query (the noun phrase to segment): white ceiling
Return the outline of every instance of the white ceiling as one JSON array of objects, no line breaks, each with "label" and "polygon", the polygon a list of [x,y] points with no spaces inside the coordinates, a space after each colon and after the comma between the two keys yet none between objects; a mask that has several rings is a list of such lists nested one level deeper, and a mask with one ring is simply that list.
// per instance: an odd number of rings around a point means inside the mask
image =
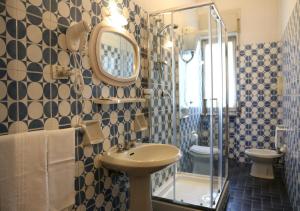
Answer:
[{"label": "white ceiling", "polygon": [[192,4],[197,3],[204,1],[205,0],[135,0],[133,1],[140,5],[144,9],[148,12],[152,12],[166,9],[176,7]]},{"label": "white ceiling", "polygon": [[[289,2],[295,2],[298,0],[216,0],[212,0],[216,5],[229,31],[236,31],[237,25],[237,16],[240,20],[240,43],[244,44],[279,41],[281,37],[281,34],[278,29],[282,18],[279,18],[279,11],[282,10],[283,4],[287,4]],[[186,6],[192,4],[207,2],[209,0],[133,0],[144,8],[149,13],[175,7]],[[188,15],[184,15],[189,22],[184,24],[184,18],[176,20],[176,24],[186,25],[191,26],[190,21],[198,21],[200,17],[190,12]],[[283,14],[288,21],[288,11],[287,14]],[[291,7],[289,8],[293,8],[295,3],[290,3]],[[283,2],[279,5],[279,1]]]}]

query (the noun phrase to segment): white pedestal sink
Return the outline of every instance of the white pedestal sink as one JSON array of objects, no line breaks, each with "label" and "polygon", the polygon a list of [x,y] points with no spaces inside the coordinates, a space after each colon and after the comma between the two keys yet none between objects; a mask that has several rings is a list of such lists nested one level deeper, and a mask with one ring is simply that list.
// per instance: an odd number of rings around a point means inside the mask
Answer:
[{"label": "white pedestal sink", "polygon": [[163,144],[137,144],[136,147],[130,149],[125,151],[119,152],[116,147],[111,148],[110,150],[104,153],[101,159],[101,162],[103,166],[109,169],[127,172],[129,176],[130,188],[130,211],[152,211],[151,191],[150,180],[150,174],[160,170],[173,163],[177,161],[181,156],[180,150],[176,147],[171,145]]}]

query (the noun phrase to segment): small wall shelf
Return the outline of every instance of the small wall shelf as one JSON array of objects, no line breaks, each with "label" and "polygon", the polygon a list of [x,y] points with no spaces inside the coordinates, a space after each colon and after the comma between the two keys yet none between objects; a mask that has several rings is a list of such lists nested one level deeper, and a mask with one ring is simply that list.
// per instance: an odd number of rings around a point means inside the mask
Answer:
[{"label": "small wall shelf", "polygon": [[135,131],[144,131],[148,129],[148,123],[144,115],[145,114],[137,114],[134,121],[134,127]]},{"label": "small wall shelf", "polygon": [[133,103],[142,102],[140,103],[146,102],[146,99],[142,98],[104,98],[100,99],[95,99],[92,101],[96,104],[100,104],[107,105],[114,104],[129,103]]},{"label": "small wall shelf", "polygon": [[81,126],[84,132],[83,141],[83,146],[86,146],[94,144],[103,143],[104,141],[104,136],[102,132],[101,126],[99,120],[87,120],[89,121],[85,121],[79,126]]}]

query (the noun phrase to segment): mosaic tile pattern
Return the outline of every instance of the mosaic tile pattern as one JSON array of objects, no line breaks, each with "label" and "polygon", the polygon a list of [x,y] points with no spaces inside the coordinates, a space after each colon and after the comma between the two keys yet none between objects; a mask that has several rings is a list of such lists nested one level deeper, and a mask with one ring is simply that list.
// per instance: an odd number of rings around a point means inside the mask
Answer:
[{"label": "mosaic tile pattern", "polygon": [[287,131],[284,139],[287,144],[288,152],[285,157],[285,178],[289,196],[294,210],[300,211],[300,139],[300,130],[299,132],[300,124],[300,109],[299,111],[300,103],[300,65],[299,61],[300,57],[300,48],[299,50],[300,42],[300,1],[298,0],[289,21],[282,38],[282,42],[283,64],[282,66],[284,81],[283,114],[283,123],[286,128],[291,129]]},{"label": "mosaic tile pattern", "polygon": [[[245,150],[249,148],[269,148],[274,149],[274,138],[276,125],[281,124],[282,120],[282,97],[277,94],[277,77],[281,75],[280,57],[281,57],[280,43],[273,42],[271,43],[264,43],[241,46],[237,49],[237,65],[238,69],[237,78],[237,97],[239,105],[238,112],[235,122],[235,138],[230,138],[229,149],[229,153],[230,157],[238,159],[240,162],[249,161],[245,155]],[[230,136],[233,137],[233,129],[230,129]],[[231,117],[230,124],[231,126],[233,123],[233,117]]]},{"label": "mosaic tile pattern", "polygon": [[[44,129],[53,129],[69,127],[80,119],[88,120],[93,119],[99,119],[105,138],[104,143],[88,147],[81,147],[82,135],[77,130],[76,141],[76,175],[75,179],[76,203],[72,209],[77,210],[128,210],[128,180],[126,175],[101,169],[94,158],[97,154],[101,153],[117,143],[137,138],[147,139],[147,133],[138,132],[133,130],[133,122],[136,114],[141,113],[148,115],[148,110],[145,104],[138,103],[101,106],[93,104],[93,98],[106,97],[118,97],[122,98],[135,97],[142,97],[142,89],[146,86],[147,70],[147,13],[131,0],[116,1],[118,7],[129,23],[126,27],[135,37],[141,50],[141,72],[135,85],[124,87],[116,87],[105,84],[96,78],[90,68],[88,55],[84,51],[82,57],[78,54],[70,54],[66,47],[65,34],[69,25],[84,19],[93,27],[102,20],[101,12],[108,6],[109,0],[45,0],[41,1],[29,0],[10,0],[8,1],[0,1],[0,135]],[[69,68],[74,72],[76,56],[78,58],[85,85],[82,95],[77,95],[74,90],[74,76],[69,79],[53,80],[51,76],[51,65],[61,65]]]}]

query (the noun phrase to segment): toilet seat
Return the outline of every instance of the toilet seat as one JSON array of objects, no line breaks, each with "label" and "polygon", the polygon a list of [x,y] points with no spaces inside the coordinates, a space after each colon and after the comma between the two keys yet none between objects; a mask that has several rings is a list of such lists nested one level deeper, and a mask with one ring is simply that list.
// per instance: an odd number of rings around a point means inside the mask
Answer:
[{"label": "toilet seat", "polygon": [[[191,149],[190,147],[190,152],[201,155],[209,155],[210,153],[210,147],[204,146],[192,145]],[[213,148],[213,152],[214,154],[218,154],[218,150],[217,148]]]},{"label": "toilet seat", "polygon": [[189,150],[188,152],[192,161],[193,173],[198,174],[205,175],[209,175],[211,167],[210,166],[210,161],[211,157],[213,158],[213,162],[217,161],[218,159],[218,154],[219,150],[217,148],[213,148],[213,155],[212,157],[210,153],[210,147],[206,146],[204,146],[192,145]]}]

